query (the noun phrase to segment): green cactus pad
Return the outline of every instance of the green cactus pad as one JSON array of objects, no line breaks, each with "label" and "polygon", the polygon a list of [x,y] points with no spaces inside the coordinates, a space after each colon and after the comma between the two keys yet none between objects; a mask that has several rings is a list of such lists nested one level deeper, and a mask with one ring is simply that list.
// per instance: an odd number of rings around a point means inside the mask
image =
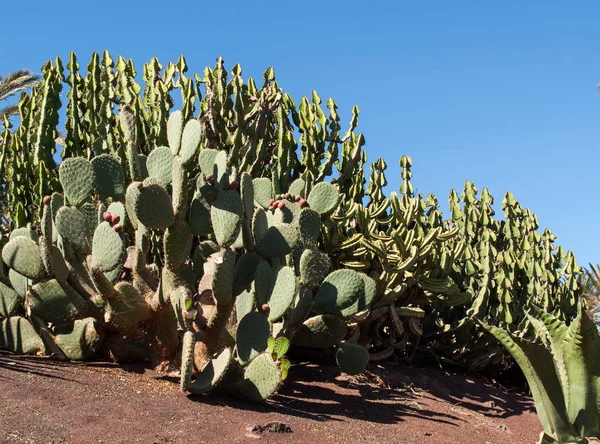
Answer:
[{"label": "green cactus pad", "polygon": [[244,395],[249,399],[256,402],[260,402],[272,396],[276,391],[282,380],[282,376],[280,370],[272,359],[269,353],[263,353],[252,360],[245,370],[244,375]]},{"label": "green cactus pad", "polygon": [[256,250],[261,254],[268,257],[278,257],[286,255],[290,253],[298,241],[298,233],[297,229],[290,225],[286,224],[278,224],[268,228],[264,236],[257,245]]},{"label": "green cactus pad", "polygon": [[174,223],[175,219],[170,196],[165,188],[158,184],[149,184],[143,186],[137,199],[134,205],[134,211],[138,221],[148,228],[155,229],[166,229]]},{"label": "green cactus pad", "polygon": [[243,172],[240,176],[239,180],[240,186],[240,194],[243,202],[244,210],[244,218],[247,220],[251,220],[253,216],[254,210],[254,188],[252,178],[249,173]]},{"label": "green cactus pad", "polygon": [[328,255],[316,249],[305,249],[301,255],[299,265],[301,281],[303,284],[309,287],[316,287],[320,285],[323,280],[327,277],[332,266],[331,260],[330,260]]},{"label": "green cactus pad", "polygon": [[183,118],[182,113],[179,109],[170,114],[167,123],[167,137],[169,146],[173,155],[178,155],[181,145],[181,140],[183,125]]},{"label": "green cactus pad", "polygon": [[13,289],[24,299],[28,290],[28,287],[31,282],[28,278],[24,276],[12,269],[9,269],[8,274],[9,281]]},{"label": "green cactus pad", "polygon": [[241,228],[241,220],[243,212],[243,206],[242,201],[238,193],[233,190],[219,192],[216,199],[212,204],[211,211],[211,218],[216,240],[219,245],[224,246],[229,246],[235,241]]},{"label": "green cactus pad", "polygon": [[267,261],[260,261],[257,265],[255,271],[255,294],[257,306],[260,307],[268,302],[271,292],[274,274],[271,267]]},{"label": "green cactus pad", "polygon": [[305,182],[303,179],[299,178],[295,180],[294,180],[290,186],[289,187],[288,192],[293,196],[298,196],[305,197],[304,194],[305,186]]},{"label": "green cactus pad", "polygon": [[148,177],[149,175],[147,167],[147,156],[143,154],[138,154],[138,158],[140,170],[140,179],[142,180]]},{"label": "green cactus pad", "polygon": [[138,226],[138,221],[137,217],[135,213],[135,206],[137,201],[139,197],[142,184],[141,182],[132,182],[127,188],[125,196],[125,206],[129,220],[131,221],[133,228],[137,230]]},{"label": "green cactus pad", "polygon": [[362,296],[364,297],[365,285],[359,274],[355,271],[347,269],[341,269],[330,273],[325,279],[315,296],[313,307],[317,312],[326,313],[338,313],[343,309],[352,305]]},{"label": "green cactus pad", "polygon": [[120,110],[119,115],[119,119],[125,140],[128,142],[136,142],[137,138],[137,130],[136,117],[134,112],[129,105],[124,105]]},{"label": "green cactus pad", "polygon": [[295,299],[289,316],[288,317],[290,326],[294,328],[299,325],[303,323],[308,317],[312,306],[313,298],[313,294],[311,290],[303,286],[301,286],[297,295]]},{"label": "green cactus pad", "polygon": [[117,295],[106,302],[104,320],[109,325],[121,331],[126,331],[137,328],[139,323],[147,319],[150,313],[150,309],[143,296],[134,286],[127,282],[120,282],[114,287]]},{"label": "green cactus pad", "polygon": [[227,152],[223,150],[219,150],[219,151],[215,157],[214,174],[214,178],[215,184],[219,184],[220,189],[228,180]]},{"label": "green cactus pad", "polygon": [[220,383],[227,371],[232,360],[232,352],[231,348],[225,348],[211,359],[204,367],[189,389],[190,393],[195,394],[201,394],[210,391]]},{"label": "green cactus pad", "polygon": [[319,213],[310,208],[303,208],[299,215],[299,222],[298,222],[301,241],[306,248],[317,248],[321,227],[321,218]]},{"label": "green cactus pad", "polygon": [[38,283],[32,287],[28,301],[30,313],[49,323],[59,325],[73,320],[80,317],[86,310],[86,305],[84,300],[70,285],[65,282],[59,282],[55,278],[47,281]]},{"label": "green cactus pad", "polygon": [[185,263],[192,247],[193,236],[188,225],[183,221],[179,219],[175,219],[175,221],[165,232],[163,240],[165,264],[167,268],[176,269]]},{"label": "green cactus pad", "polygon": [[350,375],[357,375],[365,372],[369,359],[369,352],[362,346],[355,344],[343,342],[340,345],[336,352],[336,360],[338,365],[343,372]]},{"label": "green cactus pad", "polygon": [[266,178],[257,178],[253,180],[254,196],[254,201],[264,209],[268,209],[270,200],[273,196],[272,191],[272,183],[270,179]]},{"label": "green cactus pad", "polygon": [[173,160],[172,169],[172,198],[174,214],[178,217],[184,217],[187,211],[188,199],[188,190],[189,186],[187,178],[187,173],[182,165],[180,156],[175,156]]},{"label": "green cactus pad", "polygon": [[292,303],[296,292],[296,277],[293,269],[287,266],[279,269],[275,275],[272,287],[271,294],[269,298],[268,303],[270,309],[269,314],[269,322],[276,322],[281,319]]},{"label": "green cactus pad", "polygon": [[81,255],[86,255],[90,253],[90,234],[89,230],[90,224],[88,217],[76,208],[64,206],[57,213],[55,221],[57,231],[67,243],[77,251]]},{"label": "green cactus pad", "polygon": [[213,296],[218,304],[228,305],[232,303],[233,278],[235,263],[235,251],[225,248],[218,253],[216,253],[215,262],[215,268],[212,282]]},{"label": "green cactus pad", "polygon": [[377,284],[375,280],[363,273],[358,273],[358,276],[363,280],[364,284],[364,290],[354,304],[353,304],[348,307],[341,310],[341,315],[346,318],[347,318],[361,312],[366,309],[375,297]]},{"label": "green cactus pad", "polygon": [[[124,227],[128,221],[128,217],[126,209],[124,204],[120,202],[116,201],[111,203],[108,207],[106,211],[113,215],[119,216],[120,219],[119,224]],[[94,229],[97,227],[95,225]]]},{"label": "green cactus pad", "polygon": [[239,361],[243,364],[248,362],[267,349],[267,341],[271,334],[271,328],[268,320],[263,314],[256,312],[250,312],[243,317],[239,322],[236,335],[237,353]]},{"label": "green cactus pad", "polygon": [[120,235],[114,231],[113,227],[107,222],[102,222],[97,228],[94,234],[92,246],[92,268],[102,272],[107,272],[116,268],[122,262],[125,247],[122,239]]},{"label": "green cactus pad", "polygon": [[99,223],[98,218],[98,212],[96,207],[90,203],[85,203],[79,207],[79,211],[85,216],[86,220],[86,226],[89,240],[92,237],[96,227]]},{"label": "green cactus pad", "polygon": [[285,337],[279,337],[275,339],[274,337],[269,337],[268,342],[268,348],[272,355],[273,360],[276,361],[281,360],[285,355],[289,349],[290,345],[289,340]]},{"label": "green cactus pad", "polygon": [[195,235],[207,235],[213,232],[210,216],[210,206],[203,197],[198,195],[192,199],[189,214],[189,222],[191,231]]},{"label": "green cactus pad", "polygon": [[65,197],[71,205],[78,206],[91,196],[96,182],[95,171],[91,163],[82,157],[66,158],[61,164],[59,168],[59,179],[63,189]]},{"label": "green cactus pad", "polygon": [[310,207],[321,215],[327,215],[333,213],[339,204],[340,196],[339,192],[336,186],[330,183],[322,182],[314,186],[309,195],[307,200]]},{"label": "green cactus pad", "polygon": [[194,355],[196,342],[195,333],[189,330],[184,332],[181,359],[181,367],[180,390],[184,392],[187,391],[191,383],[192,374],[194,365]]},{"label": "green cactus pad", "polygon": [[29,238],[36,242],[39,240],[38,233],[33,230],[31,226],[26,226],[28,227],[24,227],[16,229],[11,232],[9,236],[9,240],[11,240],[15,238],[20,236],[24,236]]},{"label": "green cactus pad", "polygon": [[0,348],[5,348],[19,354],[34,354],[43,353],[45,349],[43,342],[29,321],[25,318],[18,316],[13,316],[2,321],[0,333]]},{"label": "green cactus pad", "polygon": [[195,156],[199,147],[202,134],[202,130],[200,122],[193,118],[192,120],[188,121],[184,128],[181,143],[181,162],[183,166],[188,166],[190,162]]},{"label": "green cactus pad", "polygon": [[247,290],[243,290],[236,298],[236,316],[239,322],[245,316],[249,313],[253,311],[254,307],[254,292]]},{"label": "green cactus pad", "polygon": [[345,322],[336,316],[328,314],[313,317],[306,320],[302,325],[298,327],[292,339],[292,345],[313,348],[325,348],[333,346],[340,343],[345,337],[347,333],[347,327]]},{"label": "green cactus pad", "polygon": [[39,246],[32,240],[24,236],[19,236],[9,241],[2,250],[2,258],[5,264],[18,273],[26,277],[35,281],[41,279],[45,276],[45,272]]},{"label": "green cactus pad", "polygon": [[249,252],[242,255],[238,260],[235,267],[233,281],[234,281],[233,288],[234,297],[238,295],[248,287],[249,287],[253,280],[254,280],[256,268],[261,259],[259,255],[254,252]]},{"label": "green cactus pad", "polygon": [[202,173],[206,176],[214,174],[214,170],[215,160],[217,155],[219,151],[215,149],[204,148],[199,155],[199,163]]},{"label": "green cactus pad", "polygon": [[261,208],[255,208],[252,218],[252,225],[251,227],[252,231],[252,235],[256,244],[260,242],[263,238],[267,231],[269,227],[267,213]]},{"label": "green cactus pad", "polygon": [[102,154],[93,158],[91,162],[95,172],[96,186],[99,191],[111,197],[118,197],[122,196],[125,190],[125,182],[123,169],[119,161],[110,155],[106,154]]},{"label": "green cactus pad", "polygon": [[15,315],[19,314],[22,310],[23,306],[24,298],[20,295],[12,288],[6,285],[0,281],[0,317],[5,318]]},{"label": "green cactus pad", "polygon": [[55,338],[55,342],[67,358],[73,360],[85,360],[93,358],[100,347],[104,336],[103,332],[98,325],[96,319],[89,317],[84,319],[75,320],[71,331],[57,334]]},{"label": "green cactus pad", "polygon": [[173,155],[170,148],[162,146],[154,149],[149,155],[147,161],[147,165],[149,176],[157,178],[162,180],[166,183],[171,183],[172,179],[172,171]]}]

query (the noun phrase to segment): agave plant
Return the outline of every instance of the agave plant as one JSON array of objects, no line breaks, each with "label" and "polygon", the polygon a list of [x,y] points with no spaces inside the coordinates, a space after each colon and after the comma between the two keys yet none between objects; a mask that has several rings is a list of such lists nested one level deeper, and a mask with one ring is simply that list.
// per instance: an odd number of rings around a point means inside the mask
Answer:
[{"label": "agave plant", "polygon": [[577,316],[568,327],[551,314],[538,308],[535,309],[535,316],[528,314],[538,336],[538,341],[534,342],[526,340],[497,327],[490,326],[479,321],[483,328],[501,342],[521,368],[527,380],[533,396],[537,413],[544,430],[540,438],[540,443],[589,443],[591,438],[600,438],[600,361],[597,356],[600,351],[600,336],[595,325],[580,304]]}]

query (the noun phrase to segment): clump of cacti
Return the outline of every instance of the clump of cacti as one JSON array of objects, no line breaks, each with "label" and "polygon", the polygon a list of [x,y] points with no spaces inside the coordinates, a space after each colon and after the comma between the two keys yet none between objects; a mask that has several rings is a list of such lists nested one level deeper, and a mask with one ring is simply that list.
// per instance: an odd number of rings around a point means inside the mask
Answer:
[{"label": "clump of cacti", "polygon": [[[421,354],[479,368],[499,360],[503,351],[473,322],[476,318],[533,336],[533,326],[524,313],[533,302],[566,321],[575,316],[580,270],[571,254],[556,248],[551,232],[538,233],[537,219],[508,193],[503,204],[506,221],[493,220],[492,197],[484,188],[478,201],[476,188],[468,181],[461,199],[454,190],[450,195],[451,219],[444,220],[435,196],[414,196],[410,157],[401,156],[402,184],[398,193],[385,194],[387,164],[381,159],[372,164],[369,184],[364,173],[366,159],[364,135],[356,133],[359,111],[355,106],[348,131],[343,134],[334,100],[328,99],[325,112],[317,92],[297,104],[278,86],[271,67],[265,72],[263,87],[242,79],[239,64],[228,77],[221,59],[201,77],[187,77],[185,59],[163,69],[156,59],[144,66],[144,89],[137,83],[132,62],[119,58],[116,65],[107,52],[101,58],[95,53],[84,78],[73,54],[64,75],[61,62],[44,66],[45,78],[20,104],[21,122],[14,132],[6,120],[0,143],[0,193],[10,204],[0,266],[0,345],[24,353],[46,353],[75,360],[100,355],[113,359],[152,359],[155,365],[169,366],[181,359],[183,389],[200,394],[221,384],[254,400],[271,395],[288,373],[287,350],[329,349],[342,370],[352,375],[364,371],[369,361]],[[53,155],[62,79],[70,85],[61,164],[55,165]],[[174,88],[182,92],[182,109],[170,112]],[[113,101],[121,104],[118,114],[113,111]]]}]

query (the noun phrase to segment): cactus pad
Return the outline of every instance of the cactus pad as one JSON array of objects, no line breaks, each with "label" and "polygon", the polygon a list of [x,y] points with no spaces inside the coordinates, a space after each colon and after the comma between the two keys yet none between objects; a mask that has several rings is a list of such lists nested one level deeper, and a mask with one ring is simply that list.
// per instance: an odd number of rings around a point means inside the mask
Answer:
[{"label": "cactus pad", "polygon": [[308,196],[308,203],[310,207],[322,215],[327,215],[332,213],[338,206],[340,198],[339,192],[336,186],[330,183],[322,182],[315,185]]},{"label": "cactus pad", "polygon": [[24,276],[12,269],[9,269],[8,275],[9,281],[13,289],[24,299],[28,290],[28,285],[30,284],[30,280]]},{"label": "cactus pad", "polygon": [[266,178],[257,178],[253,180],[254,196],[254,201],[264,209],[268,209],[270,199],[273,197],[272,192],[272,184],[270,179]]},{"label": "cactus pad", "polygon": [[120,235],[114,231],[108,222],[103,222],[97,227],[93,237],[92,250],[92,268],[102,272],[107,272],[116,268],[120,263],[123,257],[124,251],[124,244]]},{"label": "cactus pad", "polygon": [[154,149],[149,155],[147,161],[147,167],[149,176],[161,179],[166,183],[171,183],[172,179],[172,171],[173,155],[170,148],[162,146]]},{"label": "cactus pad", "polygon": [[19,316],[13,316],[2,321],[0,333],[0,348],[5,348],[20,354],[36,354],[46,351],[42,340],[36,332],[34,328],[27,319]]},{"label": "cactus pad", "polygon": [[235,264],[235,251],[225,248],[218,253],[215,253],[215,268],[212,282],[213,296],[219,305],[221,304],[228,305],[232,303],[233,276]]},{"label": "cactus pad", "polygon": [[269,353],[263,353],[252,360],[245,370],[244,375],[244,395],[255,402],[260,402],[270,397],[274,394],[282,380],[281,372],[273,360]]},{"label": "cactus pad", "polygon": [[187,224],[179,219],[175,219],[175,221],[166,231],[163,239],[165,263],[166,268],[176,269],[185,263],[192,247],[193,237],[189,227]]},{"label": "cactus pad", "polygon": [[244,218],[249,221],[253,217],[254,207],[254,188],[252,178],[248,173],[245,172],[240,175],[240,194],[243,202],[244,210]]},{"label": "cactus pad", "polygon": [[163,186],[154,183],[143,186],[134,204],[134,210],[137,220],[148,228],[155,229],[165,229],[174,223],[175,219],[170,197],[167,191]]},{"label": "cactus pad", "polygon": [[249,313],[253,311],[254,307],[254,292],[247,290],[243,290],[236,298],[236,316],[239,322],[245,316]]},{"label": "cactus pad", "polygon": [[140,191],[142,186],[141,182],[132,182],[127,188],[125,196],[125,207],[130,221],[134,229],[138,229],[138,221],[137,217],[135,213],[135,207],[138,197],[139,199]]},{"label": "cactus pad", "polygon": [[343,372],[350,375],[356,375],[364,372],[369,361],[369,352],[362,346],[355,344],[343,342],[339,347],[336,353],[336,360],[338,365]]},{"label": "cactus pad", "polygon": [[55,342],[67,358],[73,360],[86,360],[92,358],[99,349],[103,338],[103,333],[98,326],[96,319],[91,317],[74,321],[71,332],[65,332],[57,334],[55,338]]},{"label": "cactus pad", "polygon": [[317,248],[321,227],[321,218],[318,212],[309,208],[303,208],[299,215],[299,222],[298,220],[301,241],[306,248]]},{"label": "cactus pad", "polygon": [[188,121],[184,128],[181,143],[181,162],[183,166],[187,166],[194,157],[198,150],[202,133],[200,122],[193,118],[192,120]]},{"label": "cactus pad", "polygon": [[115,286],[116,296],[108,300],[105,309],[104,321],[109,325],[121,331],[125,331],[135,329],[139,323],[147,319],[150,313],[150,309],[144,298],[136,288],[127,282],[120,282]]},{"label": "cactus pad", "polygon": [[251,284],[255,277],[256,268],[261,259],[259,255],[254,252],[249,252],[242,255],[238,260],[235,266],[234,275],[233,294],[236,296],[246,289]]},{"label": "cactus pad", "polygon": [[362,296],[364,297],[365,284],[358,273],[352,270],[346,269],[341,269],[330,273],[325,279],[315,296],[313,307],[316,311],[323,313],[338,313],[343,309],[352,305]]},{"label": "cactus pad", "polygon": [[292,344],[298,346],[313,348],[325,348],[333,346],[341,342],[345,337],[347,333],[347,327],[345,322],[336,316],[329,314],[325,314],[312,317],[306,320],[302,325],[298,327],[292,339]]},{"label": "cactus pad", "polygon": [[188,330],[184,333],[181,360],[181,370],[180,387],[181,391],[186,391],[190,386],[194,363],[194,356],[196,341],[195,336],[193,331]]},{"label": "cactus pad", "polygon": [[59,325],[73,320],[79,317],[86,310],[85,301],[69,284],[52,279],[47,281],[38,283],[32,287],[28,301],[30,313],[40,318],[49,323]]},{"label": "cactus pad", "polygon": [[189,389],[192,394],[200,394],[208,392],[218,385],[227,371],[232,359],[232,352],[230,348],[225,348],[211,359],[204,367]]},{"label": "cactus pad", "polygon": [[289,349],[290,345],[289,340],[285,337],[279,337],[275,339],[274,337],[269,337],[268,342],[268,348],[272,355],[273,360],[276,361],[281,360],[285,355]]},{"label": "cactus pad", "polygon": [[292,182],[289,187],[288,192],[289,193],[293,196],[298,196],[305,197],[304,192],[305,186],[305,182],[303,179],[299,178]]},{"label": "cactus pad", "polygon": [[84,213],[80,211],[76,208],[64,206],[58,212],[55,219],[56,229],[65,241],[81,255],[87,255],[90,251],[90,234],[89,230],[90,224],[89,220]]},{"label": "cactus pad", "polygon": [[214,149],[205,148],[200,152],[199,157],[199,163],[202,173],[206,176],[213,175],[214,171],[214,166],[216,157],[218,153],[218,150]]},{"label": "cactus pad", "polygon": [[298,233],[297,229],[290,225],[286,224],[277,224],[268,228],[264,236],[258,244],[256,248],[259,253],[269,257],[277,257],[286,255],[290,253],[298,241]]},{"label": "cactus pad", "polygon": [[192,199],[189,214],[189,223],[192,233],[196,235],[205,235],[213,233],[210,216],[210,207],[204,198],[198,195]]},{"label": "cactus pad", "polygon": [[273,277],[273,272],[271,266],[265,261],[260,261],[257,265],[255,271],[255,294],[257,306],[262,308],[262,305],[267,303],[271,293]]},{"label": "cactus pad", "polygon": [[375,297],[377,284],[375,280],[363,273],[357,273],[359,277],[363,280],[364,284],[364,290],[354,304],[353,304],[348,307],[341,310],[341,315],[346,318],[352,316],[365,310]]},{"label": "cactus pad", "polygon": [[256,312],[250,312],[243,317],[239,322],[236,335],[237,351],[239,361],[243,364],[248,362],[267,349],[267,341],[271,334],[271,328],[268,320],[263,314]]},{"label": "cactus pad", "polygon": [[255,208],[252,218],[252,225],[251,227],[252,231],[252,235],[254,239],[254,242],[258,244],[263,238],[267,231],[269,227],[267,214],[264,209],[260,208]]},{"label": "cactus pad", "polygon": [[211,209],[211,218],[216,240],[219,245],[224,246],[229,246],[235,241],[241,228],[241,220],[243,212],[243,206],[242,201],[238,193],[233,190],[228,191],[223,191],[218,194],[216,199],[213,203]]},{"label": "cactus pad", "polygon": [[24,236],[19,236],[9,241],[2,250],[2,259],[11,269],[24,276],[35,281],[43,278],[45,274],[43,263],[39,247],[34,241]]},{"label": "cactus pad", "polygon": [[111,197],[117,197],[122,196],[125,190],[124,174],[123,169],[119,161],[110,155],[106,154],[101,154],[101,155],[94,157],[91,162],[95,172],[96,186],[99,191]]},{"label": "cactus pad", "polygon": [[316,287],[320,285],[322,281],[326,278],[332,266],[331,260],[330,260],[328,255],[316,249],[305,249],[301,256],[299,265],[301,280],[304,285],[311,287]]},{"label": "cactus pad", "polygon": [[268,304],[270,309],[269,314],[269,322],[275,322],[281,319],[292,303],[296,292],[296,277],[293,269],[289,267],[282,267],[275,274],[270,297],[269,296]]},{"label": "cactus pad", "polygon": [[167,124],[167,135],[168,143],[172,153],[174,156],[178,154],[180,149],[183,124],[183,117],[181,111],[177,110],[170,114]]},{"label": "cactus pad", "polygon": [[14,315],[18,314],[22,309],[24,298],[17,293],[14,289],[6,285],[0,281],[0,317],[7,318]]},{"label": "cactus pad", "polygon": [[[119,216],[120,219],[119,224],[124,227],[127,223],[128,215],[124,204],[117,201],[113,201],[108,207],[106,211],[110,213],[111,215],[115,216]],[[96,227],[94,225],[94,230]]]},{"label": "cactus pad", "polygon": [[94,168],[90,162],[83,158],[77,157],[64,159],[59,168],[59,178],[66,198],[73,206],[78,206],[86,200],[92,194],[96,181]]},{"label": "cactus pad", "polygon": [[29,238],[36,242],[38,241],[38,236],[37,232],[34,231],[31,226],[26,226],[28,227],[24,227],[16,229],[11,232],[9,236],[9,240],[11,240],[15,238],[20,236],[24,236]]}]

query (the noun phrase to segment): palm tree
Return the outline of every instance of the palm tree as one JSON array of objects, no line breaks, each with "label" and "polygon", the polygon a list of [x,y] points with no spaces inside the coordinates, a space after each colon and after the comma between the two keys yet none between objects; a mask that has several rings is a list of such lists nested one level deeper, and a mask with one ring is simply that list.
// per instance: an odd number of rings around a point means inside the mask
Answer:
[{"label": "palm tree", "polygon": [[592,318],[596,320],[596,323],[600,325],[600,265],[589,264],[589,268],[585,270],[585,274],[581,282],[583,291],[583,296],[586,300]]},{"label": "palm tree", "polygon": [[[0,101],[5,100],[13,96],[19,92],[27,89],[35,85],[39,80],[41,76],[34,74],[27,70],[18,70],[8,74],[4,79],[1,75],[0,78]],[[18,114],[18,106],[14,104],[0,109],[0,122],[5,115],[8,116]]]}]

